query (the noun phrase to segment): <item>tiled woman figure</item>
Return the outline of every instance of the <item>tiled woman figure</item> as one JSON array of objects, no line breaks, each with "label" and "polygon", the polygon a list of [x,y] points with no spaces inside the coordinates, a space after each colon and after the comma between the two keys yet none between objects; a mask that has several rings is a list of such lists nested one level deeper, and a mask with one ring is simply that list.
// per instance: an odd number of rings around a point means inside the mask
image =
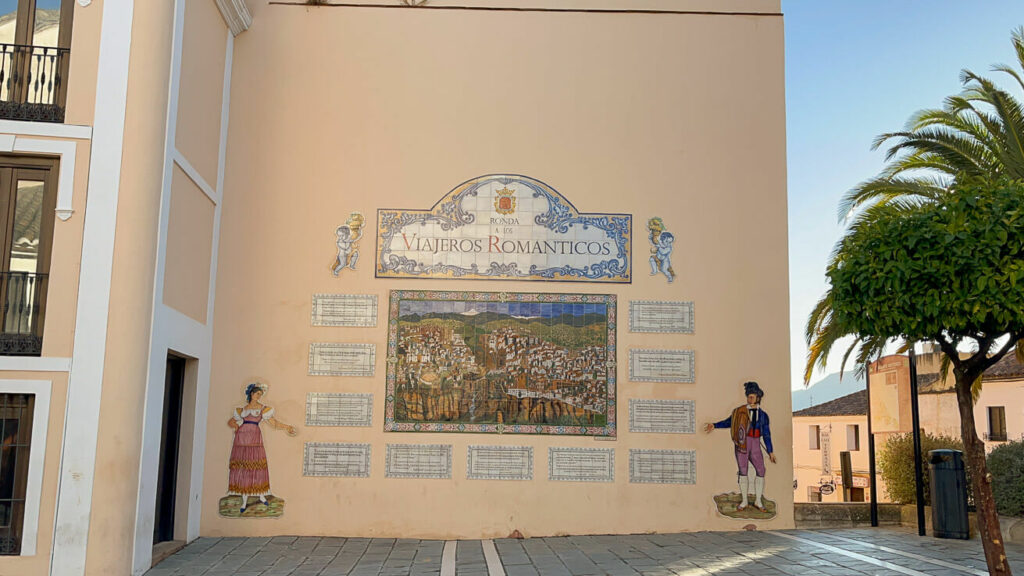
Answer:
[{"label": "tiled woman figure", "polygon": [[762,449],[762,439],[764,444],[764,449],[772,463],[776,462],[772,444],[769,417],[759,406],[764,393],[757,382],[746,382],[744,386],[747,402],[733,410],[730,416],[718,422],[704,424],[705,433],[717,429],[730,429],[735,451],[735,455],[738,468],[738,481],[741,501],[735,509],[740,513],[748,507],[749,479],[748,475],[749,467],[753,465],[756,475],[754,481],[755,500],[752,506],[762,513],[768,512],[762,500],[765,481],[765,467]]},{"label": "tiled woman figure", "polygon": [[[234,430],[234,436],[229,465],[229,495],[240,496],[239,515],[245,514],[250,496],[258,497],[260,503],[269,509],[268,497],[271,493],[268,463],[260,425],[265,422],[272,428],[285,431],[290,437],[296,434],[295,428],[276,419],[274,409],[260,402],[267,391],[267,385],[262,383],[249,383],[245,390],[247,404],[235,409],[227,424]],[[265,516],[271,514],[259,514]]]}]

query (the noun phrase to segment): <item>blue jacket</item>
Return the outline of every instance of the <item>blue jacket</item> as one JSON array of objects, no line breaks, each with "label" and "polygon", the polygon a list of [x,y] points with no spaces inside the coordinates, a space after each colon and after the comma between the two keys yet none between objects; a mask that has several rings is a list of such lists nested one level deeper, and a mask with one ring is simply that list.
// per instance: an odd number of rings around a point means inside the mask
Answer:
[{"label": "blue jacket", "polygon": [[[750,429],[747,433],[748,438],[751,436],[763,438],[765,447],[769,454],[773,453],[773,445],[771,440],[770,421],[768,414],[762,409],[758,407],[757,412],[757,417],[751,424]],[[731,428],[732,424],[732,414],[725,419],[713,424],[715,428]],[[743,409],[746,410],[748,406],[744,405],[735,410]]]}]

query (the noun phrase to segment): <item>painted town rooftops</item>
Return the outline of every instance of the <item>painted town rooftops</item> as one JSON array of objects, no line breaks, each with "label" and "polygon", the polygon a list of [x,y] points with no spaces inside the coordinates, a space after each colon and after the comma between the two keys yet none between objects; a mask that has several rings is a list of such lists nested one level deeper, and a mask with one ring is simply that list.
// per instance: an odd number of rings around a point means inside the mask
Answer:
[{"label": "painted town rooftops", "polygon": [[821,404],[815,405],[793,413],[793,417],[824,416],[866,415],[868,406],[866,389],[864,389],[853,393]]}]

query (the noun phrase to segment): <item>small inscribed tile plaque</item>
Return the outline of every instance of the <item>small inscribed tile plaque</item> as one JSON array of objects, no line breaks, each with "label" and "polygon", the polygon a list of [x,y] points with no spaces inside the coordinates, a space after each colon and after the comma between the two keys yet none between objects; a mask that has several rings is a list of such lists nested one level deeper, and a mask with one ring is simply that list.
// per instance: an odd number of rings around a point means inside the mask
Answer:
[{"label": "small inscribed tile plaque", "polygon": [[629,399],[629,411],[630,431],[636,433],[662,433],[691,434],[695,433],[695,402],[691,400],[667,400]]},{"label": "small inscribed tile plaque", "polygon": [[673,450],[650,450],[630,449],[630,483],[682,484],[696,484],[696,452],[692,450],[677,451]]},{"label": "small inscribed tile plaque", "polygon": [[695,383],[695,365],[694,350],[665,350],[631,349],[629,353],[629,369],[631,381],[646,382],[677,383]]},{"label": "small inscribed tile plaque", "polygon": [[308,393],[306,403],[306,426],[360,426],[367,427],[372,425],[372,416],[373,394],[310,393]]},{"label": "small inscribed tile plaque", "polygon": [[378,295],[346,294],[314,294],[312,298],[311,317],[311,326],[352,327],[375,327],[377,323]]},{"label": "small inscribed tile plaque", "polygon": [[581,448],[563,447],[549,447],[549,481],[605,482],[614,482],[614,449]]},{"label": "small inscribed tile plaque", "polygon": [[446,479],[452,478],[452,445],[428,445],[386,444],[386,477],[395,478]]},{"label": "small inscribed tile plaque", "polygon": [[630,332],[639,333],[677,333],[690,334],[694,333],[694,303],[677,301],[630,301],[629,318]]},{"label": "small inscribed tile plaque", "polygon": [[306,443],[304,448],[303,476],[338,477],[357,477],[366,478],[370,476],[370,466],[371,444],[336,443]]},{"label": "small inscribed tile plaque", "polygon": [[533,480],[533,448],[526,446],[476,446],[472,445],[468,447],[467,460],[467,479],[496,480]]},{"label": "small inscribed tile plaque", "polygon": [[375,372],[375,345],[360,343],[311,343],[309,353],[309,374],[325,376],[363,376],[372,377]]}]

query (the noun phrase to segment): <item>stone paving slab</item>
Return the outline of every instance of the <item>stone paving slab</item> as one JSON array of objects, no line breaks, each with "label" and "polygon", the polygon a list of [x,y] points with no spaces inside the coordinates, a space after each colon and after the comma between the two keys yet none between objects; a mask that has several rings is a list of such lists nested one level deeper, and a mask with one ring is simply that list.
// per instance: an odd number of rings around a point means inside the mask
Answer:
[{"label": "stone paving slab", "polygon": [[[506,576],[882,576],[974,576],[986,570],[980,542],[919,537],[915,532],[897,528],[830,530],[797,530],[777,532],[705,532],[670,534],[587,536],[492,540]],[[200,538],[148,571],[145,576],[486,576],[490,573],[480,540],[457,541],[453,574],[442,574],[443,541],[404,539],[331,538],[280,536],[271,538]],[[1024,546],[1011,544],[1006,547],[1012,569],[1024,575]]]}]

